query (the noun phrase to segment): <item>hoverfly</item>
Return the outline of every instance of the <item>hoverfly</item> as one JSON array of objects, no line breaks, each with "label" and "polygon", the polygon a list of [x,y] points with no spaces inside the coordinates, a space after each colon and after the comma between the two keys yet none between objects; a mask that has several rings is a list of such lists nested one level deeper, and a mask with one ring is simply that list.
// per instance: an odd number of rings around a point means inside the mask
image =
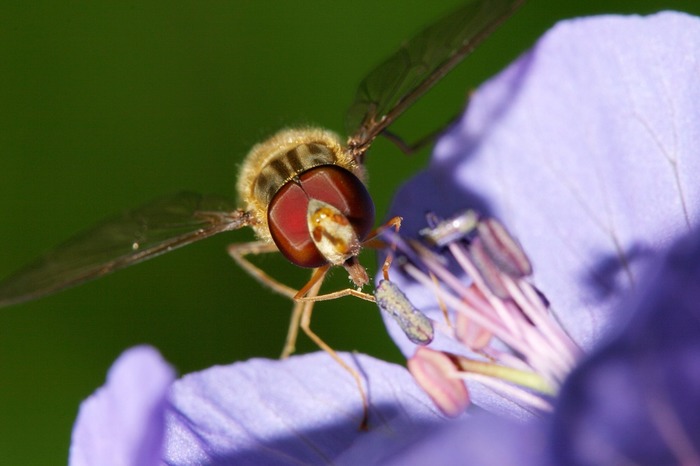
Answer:
[{"label": "hoverfly", "polygon": [[[284,129],[251,149],[242,166],[238,182],[238,203],[223,197],[183,192],[151,202],[85,230],[0,282],[0,307],[39,298],[85,282],[222,232],[251,227],[258,238],[255,242],[230,245],[229,254],[252,276],[274,290],[294,300],[295,304],[283,356],[293,353],[298,327],[353,375],[362,393],[366,419],[368,405],[358,374],[308,327],[314,301],[348,295],[374,300],[373,296],[360,290],[371,281],[357,257],[363,246],[375,239],[373,201],[364,184],[364,157],[375,138],[383,132],[412,104],[464,58],[525,0],[472,0],[423,30],[367,75],[361,83],[345,121],[349,136],[345,144],[334,132],[316,128]],[[293,264],[312,269],[312,277],[305,286],[297,290],[276,281],[246,259],[246,255],[280,251]],[[323,295],[318,293],[327,271],[332,265],[346,268],[355,287]],[[399,219],[393,219],[379,229],[399,225]]]}]

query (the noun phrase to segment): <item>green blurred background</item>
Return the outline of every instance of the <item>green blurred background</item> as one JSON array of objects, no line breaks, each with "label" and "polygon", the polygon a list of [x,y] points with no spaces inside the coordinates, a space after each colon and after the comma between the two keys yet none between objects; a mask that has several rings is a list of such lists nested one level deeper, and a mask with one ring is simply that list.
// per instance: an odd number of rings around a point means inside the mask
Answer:
[{"label": "green blurred background", "polygon": [[[282,126],[314,123],[343,132],[343,116],[363,75],[422,26],[461,2],[457,0],[429,7],[423,1],[356,1],[343,3],[234,1],[170,2],[2,2],[0,16],[0,276],[4,276],[67,237],[107,215],[181,189],[233,195],[237,167],[250,146]],[[291,303],[267,291],[239,270],[223,250],[227,243],[251,239],[248,231],[221,235],[97,281],[39,301],[0,310],[0,456],[3,465],[65,464],[72,425],[80,402],[102,383],[110,364],[125,348],[142,343],[154,345],[182,373],[255,357],[277,358],[285,337]],[[458,112],[467,93],[511,61],[559,19],[603,12],[651,12],[670,8],[700,13],[700,2],[623,0],[587,1],[533,0],[395,126],[408,141],[433,129]],[[361,351],[387,360],[400,361],[373,305],[348,298],[317,305],[313,327],[336,349]],[[427,161],[428,151],[409,158],[381,139],[369,156],[370,185],[381,219],[397,186]],[[308,273],[286,266],[279,258],[267,257],[261,261],[268,270],[280,267],[286,282],[302,285]],[[344,270],[335,273],[335,287],[348,283]],[[299,351],[314,351],[314,347],[302,336]]]}]

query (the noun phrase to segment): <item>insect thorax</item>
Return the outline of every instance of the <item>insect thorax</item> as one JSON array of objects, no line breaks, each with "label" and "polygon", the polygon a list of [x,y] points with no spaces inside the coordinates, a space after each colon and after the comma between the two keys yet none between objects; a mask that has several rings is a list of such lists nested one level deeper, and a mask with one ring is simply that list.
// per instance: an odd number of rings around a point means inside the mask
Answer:
[{"label": "insect thorax", "polygon": [[265,141],[254,146],[246,157],[240,171],[238,186],[239,198],[245,209],[252,212],[257,222],[253,227],[257,235],[262,239],[271,239],[267,223],[267,208],[274,195],[286,183],[303,172],[320,165],[338,165],[350,171],[363,181],[364,177],[363,169],[344,150],[338,135],[333,132],[318,128],[304,128],[300,129],[283,129]]}]

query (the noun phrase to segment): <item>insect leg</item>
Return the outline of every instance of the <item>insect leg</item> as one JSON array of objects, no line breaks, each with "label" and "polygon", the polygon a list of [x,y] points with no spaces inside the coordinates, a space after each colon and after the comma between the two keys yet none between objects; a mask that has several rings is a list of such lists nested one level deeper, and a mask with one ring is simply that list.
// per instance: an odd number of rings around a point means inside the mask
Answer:
[{"label": "insect leg", "polygon": [[[383,225],[380,226],[371,232],[367,239],[364,241],[363,246],[377,249],[386,248],[388,245],[377,237],[387,228],[395,228],[397,234],[401,226],[402,218],[397,216],[392,218]],[[392,245],[385,259],[381,268],[382,270],[384,279],[389,281],[388,271],[392,262],[395,246]]]},{"label": "insect leg", "polygon": [[233,244],[229,245],[228,250],[229,254],[240,267],[261,284],[286,297],[293,299],[297,293],[297,290],[286,285],[273,278],[257,266],[244,257],[251,254],[255,255],[265,253],[277,252],[278,250],[274,244],[261,241],[253,241],[253,242]]},{"label": "insect leg", "polygon": [[386,129],[379,133],[391,142],[407,155],[412,155],[432,143],[456,122],[466,110],[466,105],[465,108],[457,114],[456,114],[445,123],[431,132],[425,135],[413,143],[409,143],[405,141],[398,135]]},{"label": "insect leg", "polygon": [[[363,386],[360,374],[340,357],[337,353],[314,332],[310,329],[310,323],[314,302],[312,299],[299,302],[303,306],[302,311],[300,326],[306,335],[320,348],[325,351],[342,367],[353,377],[360,393],[363,406],[363,414],[360,426],[361,430],[366,430],[368,427],[369,405],[368,398]],[[312,298],[316,297],[323,281],[317,281],[309,290],[307,297]]]},{"label": "insect leg", "polygon": [[300,301],[296,301],[294,304],[287,334],[282,352],[280,356],[281,359],[285,359],[295,352],[296,346],[296,342],[298,335],[298,330],[300,325],[300,321],[306,302]]},{"label": "insect leg", "polygon": [[315,299],[306,299],[302,297],[311,291],[316,286],[316,294],[330,266],[326,266],[314,269],[310,279],[304,287],[298,291],[292,298],[295,302],[291,317],[287,335],[281,356],[282,359],[286,358],[295,352],[295,348],[301,317],[306,306],[310,305],[312,306]]},{"label": "insect leg", "polygon": [[331,300],[339,298],[346,296],[353,296],[371,302],[375,302],[375,297],[372,295],[353,288],[347,288],[340,290],[324,294],[313,296],[304,296],[296,299],[297,301],[302,302],[313,302]]},{"label": "insect leg", "polygon": [[325,294],[319,295],[317,289],[316,293],[311,293],[312,288],[317,284],[322,282],[326,274],[330,268],[330,265],[325,265],[314,270],[310,279],[296,294],[293,299],[298,302],[312,302],[330,300],[346,296],[354,296],[368,301],[375,302],[374,296],[355,289],[349,288]]},{"label": "insect leg", "polygon": [[[295,297],[298,293],[297,290],[286,285],[273,278],[261,269],[249,261],[245,256],[251,254],[257,255],[258,254],[276,252],[278,251],[274,244],[260,241],[248,242],[250,243],[231,244],[228,248],[228,253],[241,268],[263,285],[288,298],[295,301]],[[298,333],[299,323],[305,303],[296,301],[293,307],[288,331],[280,358],[285,358],[291,355],[295,350],[295,346]]]},{"label": "insect leg", "polygon": [[[296,293],[293,297],[294,300],[298,300],[309,294],[311,289],[316,285],[322,283],[331,265],[328,264],[321,267],[315,269],[309,281],[299,290]],[[315,292],[318,293],[318,288]],[[312,301],[316,301],[313,298]]]},{"label": "insect leg", "polygon": [[402,220],[402,217],[396,216],[387,221],[386,223],[374,229],[363,242],[362,245],[364,247],[370,247],[375,249],[379,249],[383,248],[387,246],[386,242],[383,241],[377,238],[385,229],[393,227],[398,232],[400,228]]}]

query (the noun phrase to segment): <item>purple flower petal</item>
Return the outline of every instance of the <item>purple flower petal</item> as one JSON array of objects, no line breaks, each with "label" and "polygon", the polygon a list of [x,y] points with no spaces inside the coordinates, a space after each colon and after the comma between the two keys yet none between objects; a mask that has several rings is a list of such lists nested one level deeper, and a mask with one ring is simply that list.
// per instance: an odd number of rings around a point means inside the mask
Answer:
[{"label": "purple flower petal", "polygon": [[527,423],[519,423],[484,412],[479,412],[474,415],[446,425],[429,433],[398,455],[392,457],[390,461],[382,464],[401,466],[434,464],[444,466],[456,465],[487,466],[495,465],[504,466],[547,466],[548,456],[545,423],[534,419]]},{"label": "purple flower petal", "polygon": [[151,347],[141,346],[126,351],[117,360],[109,371],[106,384],[82,403],[73,431],[70,452],[70,465],[75,466],[89,465],[116,466],[159,464],[162,452],[165,423],[165,413],[167,392],[174,378],[174,373],[171,367],[165,363],[158,352]]},{"label": "purple flower petal", "polygon": [[371,464],[379,458],[405,446],[407,442],[444,420],[430,401],[415,384],[404,368],[360,355],[342,355],[345,360],[354,364],[366,378],[371,406],[369,432],[359,430],[362,412],[360,394],[350,375],[324,352],[278,360],[256,359],[228,366],[216,367],[184,377],[173,386],[167,424],[166,463],[174,465],[208,464]]},{"label": "purple flower petal", "polygon": [[700,372],[697,365],[700,360],[700,237],[697,231],[676,246],[658,272],[647,278],[644,288],[648,291],[641,299],[635,316],[621,336],[603,348],[574,372],[562,392],[555,420],[553,446],[561,464],[588,464],[595,465],[620,464],[622,458],[626,464],[700,464]]},{"label": "purple flower petal", "polygon": [[[439,141],[430,167],[407,184],[396,196],[391,214],[405,217],[402,233],[412,234],[425,224],[423,214],[430,210],[446,217],[468,207],[499,218],[522,243],[535,268],[535,283],[544,291],[565,327],[582,346],[589,350],[611,324],[612,313],[624,297],[636,289],[641,271],[677,238],[699,223],[700,185],[696,179],[700,169],[700,106],[699,66],[700,20],[682,13],[663,13],[647,17],[604,16],[560,22],[538,42],[534,49],[477,91],[464,118]],[[393,277],[418,308],[439,312],[434,295],[398,276]],[[413,347],[391,321],[387,324],[403,352],[412,355]]]}]

